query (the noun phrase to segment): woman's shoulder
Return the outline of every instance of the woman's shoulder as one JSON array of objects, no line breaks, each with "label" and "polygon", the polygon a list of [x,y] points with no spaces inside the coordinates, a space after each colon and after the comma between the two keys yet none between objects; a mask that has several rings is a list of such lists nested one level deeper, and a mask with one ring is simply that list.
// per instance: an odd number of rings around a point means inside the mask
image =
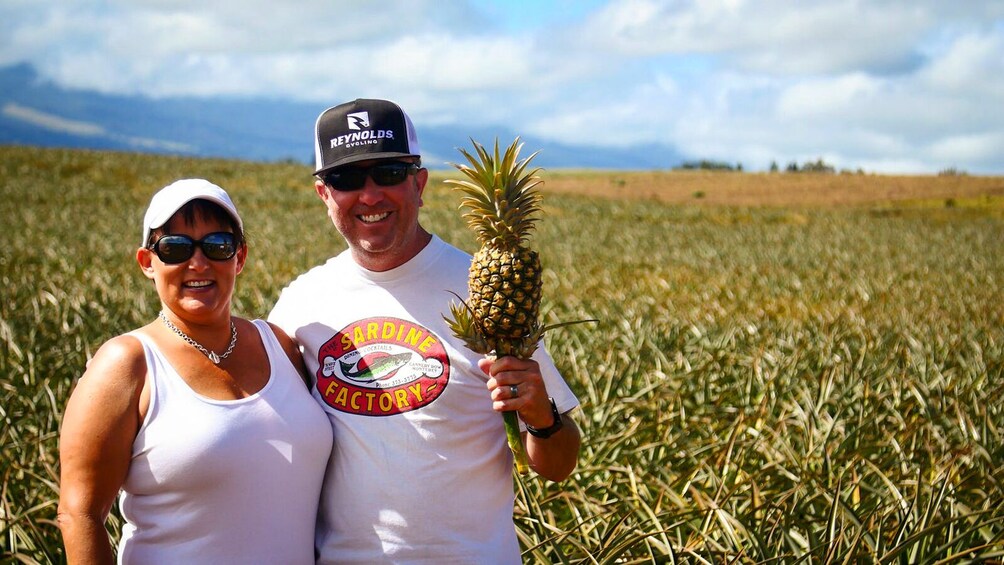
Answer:
[{"label": "woman's shoulder", "polygon": [[146,373],[146,353],[137,331],[117,336],[108,340],[99,347],[92,359],[87,362],[86,369],[82,378],[91,378],[100,379],[110,384],[114,383],[123,384],[141,382]]},{"label": "woman's shoulder", "polygon": [[139,333],[143,330],[137,330],[137,331],[119,335],[108,340],[101,345],[91,362],[98,362],[127,363],[132,364],[139,360],[145,360],[145,349]]},{"label": "woman's shoulder", "polygon": [[75,384],[74,389],[67,407],[67,413],[84,414],[101,414],[109,418],[133,412],[138,408],[145,410],[142,399],[148,373],[144,346],[136,334],[125,334],[113,338],[103,343],[87,363],[84,372]]}]

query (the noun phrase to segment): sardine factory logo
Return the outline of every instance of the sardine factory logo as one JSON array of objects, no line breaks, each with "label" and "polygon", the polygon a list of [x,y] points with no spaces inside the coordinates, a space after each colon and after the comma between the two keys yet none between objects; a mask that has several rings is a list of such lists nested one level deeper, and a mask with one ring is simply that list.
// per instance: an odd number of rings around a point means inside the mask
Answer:
[{"label": "sardine factory logo", "polygon": [[431,403],[442,394],[449,381],[449,359],[441,340],[429,330],[413,322],[394,318],[380,317],[357,321],[338,332],[320,348],[318,354],[317,389],[326,404],[339,411],[370,416],[386,416],[418,409]]}]

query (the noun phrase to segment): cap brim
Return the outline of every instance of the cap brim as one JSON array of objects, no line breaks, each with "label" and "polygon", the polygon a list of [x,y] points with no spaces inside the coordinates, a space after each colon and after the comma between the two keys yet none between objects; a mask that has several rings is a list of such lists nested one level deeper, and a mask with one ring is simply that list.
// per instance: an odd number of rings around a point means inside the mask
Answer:
[{"label": "cap brim", "polygon": [[375,152],[373,153],[365,153],[348,156],[338,160],[326,167],[315,171],[313,175],[319,175],[323,173],[339,167],[357,162],[373,160],[388,159],[411,158],[420,158],[421,156],[417,154],[404,153],[398,152]]}]

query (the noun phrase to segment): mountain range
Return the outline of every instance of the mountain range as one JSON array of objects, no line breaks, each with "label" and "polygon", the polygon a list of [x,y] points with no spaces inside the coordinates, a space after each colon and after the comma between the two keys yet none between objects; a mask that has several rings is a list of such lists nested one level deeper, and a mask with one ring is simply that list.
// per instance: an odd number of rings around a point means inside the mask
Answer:
[{"label": "mountain range", "polygon": [[[56,147],[86,148],[265,161],[291,160],[313,164],[312,136],[315,119],[328,105],[264,98],[208,98],[186,97],[154,98],[137,95],[116,95],[84,90],[64,88],[40,77],[31,65],[21,64],[0,68],[0,143]],[[455,125],[426,125],[416,122],[423,153],[423,163],[430,168],[447,168],[449,162],[463,161],[457,147],[470,148],[470,138],[487,145],[497,138],[505,145],[519,134],[527,151],[540,151],[533,164],[545,168],[584,168],[630,170],[670,169],[684,160],[674,148],[660,144],[617,148],[559,143],[526,135],[500,126],[468,128]]]}]

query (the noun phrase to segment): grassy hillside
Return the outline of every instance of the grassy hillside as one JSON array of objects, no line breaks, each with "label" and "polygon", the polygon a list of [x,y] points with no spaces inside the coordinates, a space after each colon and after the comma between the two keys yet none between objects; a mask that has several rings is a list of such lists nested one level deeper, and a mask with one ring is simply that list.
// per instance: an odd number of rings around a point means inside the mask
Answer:
[{"label": "grassy hillside", "polygon": [[[544,263],[546,321],[599,318],[600,324],[574,326],[550,334],[547,345],[584,406],[577,416],[586,440],[577,472],[560,486],[530,478],[517,482],[516,521],[527,562],[876,562],[924,563],[1004,559],[1004,300],[1004,224],[1000,178],[547,172],[545,213],[534,242]],[[155,292],[133,263],[143,209],[153,191],[180,177],[203,176],[225,187],[238,203],[248,228],[251,258],[238,283],[235,309],[244,316],[264,316],[290,278],[345,248],[315,197],[306,166],[0,146],[0,498],[0,561],[59,562],[63,555],[54,518],[58,488],[57,432],[64,402],[87,360],[104,339],[150,321],[159,308]],[[472,251],[475,245],[457,210],[459,197],[444,186],[440,172],[426,193],[423,223],[446,239]]]}]

